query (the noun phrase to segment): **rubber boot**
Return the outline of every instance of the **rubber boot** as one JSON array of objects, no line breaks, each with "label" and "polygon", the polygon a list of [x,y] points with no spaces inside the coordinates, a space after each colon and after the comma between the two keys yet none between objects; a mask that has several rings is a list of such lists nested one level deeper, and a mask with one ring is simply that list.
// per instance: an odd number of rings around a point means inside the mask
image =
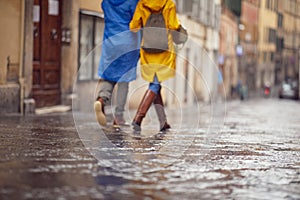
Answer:
[{"label": "rubber boot", "polygon": [[155,107],[156,112],[159,120],[160,127],[160,131],[165,131],[171,128],[171,127],[167,122],[166,114],[165,113],[163,101],[161,95],[160,91],[156,96],[156,98],[155,98],[153,103]]},{"label": "rubber boot", "polygon": [[141,124],[143,119],[146,115],[146,114],[150,107],[153,102],[156,95],[154,92],[148,89],[145,93],[143,98],[139,106],[136,114],[133,120],[132,124],[135,131],[140,131],[141,129]]},{"label": "rubber boot", "polygon": [[99,124],[103,126],[106,126],[107,123],[105,114],[104,109],[105,104],[103,99],[99,97],[95,102],[94,105],[94,109],[96,116],[96,118]]}]

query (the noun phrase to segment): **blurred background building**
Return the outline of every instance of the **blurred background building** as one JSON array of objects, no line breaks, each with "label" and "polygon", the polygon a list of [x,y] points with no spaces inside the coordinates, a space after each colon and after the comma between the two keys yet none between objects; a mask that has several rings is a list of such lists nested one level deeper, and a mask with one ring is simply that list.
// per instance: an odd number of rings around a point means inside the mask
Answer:
[{"label": "blurred background building", "polygon": [[239,56],[239,80],[243,81],[243,82],[248,88],[249,92],[255,91],[256,89],[257,75],[258,55],[258,50],[257,46],[258,40],[259,4],[260,0],[243,0],[241,6],[241,11],[240,20],[238,21],[239,39],[239,43],[242,50],[242,54],[237,56]]},{"label": "blurred background building", "polygon": [[259,14],[258,27],[258,35],[259,37],[257,46],[258,48],[258,66],[256,76],[256,87],[258,88],[262,87],[267,84],[274,85],[275,67],[275,60],[276,44],[277,36],[278,18],[277,14],[278,0],[264,0],[260,2]]},{"label": "blurred background building", "polygon": [[230,97],[234,91],[234,89],[238,82],[238,65],[237,48],[241,48],[237,45],[239,44],[238,31],[238,22],[241,12],[241,4],[240,6],[241,1],[222,0],[221,4],[222,8],[221,14],[220,37],[219,59],[218,60],[219,67],[223,75],[224,85],[227,97]]},{"label": "blurred background building", "polygon": [[281,52],[282,56],[280,68],[279,72],[282,72],[280,77],[284,80],[291,79],[295,79],[299,78],[298,73],[299,75],[299,59],[300,53],[299,55],[300,43],[300,0],[287,0],[280,3],[281,9],[281,14],[278,14],[282,16],[283,35],[282,40],[283,38],[283,43]]},{"label": "blurred background building", "polygon": [[[219,33],[221,10],[220,0],[204,1],[196,1],[176,0],[177,10],[178,11],[180,20],[183,25],[188,31],[190,42],[185,45],[178,53],[179,55],[177,59],[177,74],[183,74],[184,79],[180,78],[180,76],[176,76],[169,85],[172,89],[172,84],[177,83],[177,84],[174,88],[175,93],[182,103],[193,104],[196,99],[200,99],[206,102],[210,100],[211,92],[216,89],[214,83],[216,82],[217,76],[215,64],[217,63],[219,44]],[[171,98],[166,102],[173,102]],[[186,59],[182,59],[182,54],[183,56]]]},{"label": "blurred background building", "polygon": [[[80,65],[80,58],[85,57],[102,38],[103,28],[103,17],[100,7],[100,0],[74,0],[70,1],[54,0],[12,0],[10,1],[0,0],[0,25],[4,28],[0,35],[0,41],[1,45],[0,54],[0,97],[1,95],[0,108],[0,112],[34,112],[34,108],[64,104],[70,105],[71,101],[74,96],[73,91],[73,87],[77,71]],[[79,79],[87,82],[97,79],[95,69],[98,61],[94,60],[88,60],[89,66],[86,71],[81,73]]]},{"label": "blurred background building", "polygon": [[[183,104],[191,105],[197,100],[209,102],[211,97],[211,93],[216,90],[217,73],[218,67],[222,71],[227,98],[233,98],[239,84],[247,87],[250,92],[256,92],[267,83],[274,86],[290,79],[299,80],[300,28],[300,0],[175,0],[181,22],[187,28],[191,42],[179,50],[177,70],[178,75],[175,79],[165,82],[170,91],[176,92],[176,96],[165,93],[166,103],[171,106],[176,101]],[[34,112],[35,108],[57,105],[71,105],[72,100],[77,99],[77,108],[92,104],[92,100],[79,99],[76,97],[93,94],[98,80],[97,71],[101,50],[97,44],[101,43],[104,24],[103,14],[100,7],[101,0],[74,0],[70,1],[54,0],[0,0],[0,25],[2,29],[0,33],[0,112],[12,113],[23,113]],[[78,81],[76,93],[73,90],[75,81]],[[138,77],[138,83],[143,81]]]}]

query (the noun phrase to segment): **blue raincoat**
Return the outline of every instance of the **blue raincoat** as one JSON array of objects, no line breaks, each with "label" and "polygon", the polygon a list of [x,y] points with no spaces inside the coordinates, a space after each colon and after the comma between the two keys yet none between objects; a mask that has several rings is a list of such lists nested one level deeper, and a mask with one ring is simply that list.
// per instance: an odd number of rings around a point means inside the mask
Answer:
[{"label": "blue raincoat", "polygon": [[135,33],[131,32],[129,28],[129,24],[132,19],[138,0],[103,0],[102,4],[102,8],[104,12],[104,20],[105,24],[104,31],[101,56],[99,65],[98,72],[99,77],[109,81],[120,82],[129,82],[136,79],[136,66],[139,59],[139,50],[140,38],[139,33]]}]

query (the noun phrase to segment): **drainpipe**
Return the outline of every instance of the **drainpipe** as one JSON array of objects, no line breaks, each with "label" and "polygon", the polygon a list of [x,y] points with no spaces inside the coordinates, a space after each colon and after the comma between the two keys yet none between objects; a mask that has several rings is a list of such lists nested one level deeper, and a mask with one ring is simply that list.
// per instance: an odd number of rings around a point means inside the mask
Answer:
[{"label": "drainpipe", "polygon": [[23,58],[24,52],[24,33],[25,11],[25,1],[20,1],[22,2],[21,9],[21,28],[20,45],[20,50],[19,61],[20,59],[19,66],[19,75],[20,93],[20,112],[23,116],[24,112],[24,79],[25,81],[24,74],[24,56]]}]

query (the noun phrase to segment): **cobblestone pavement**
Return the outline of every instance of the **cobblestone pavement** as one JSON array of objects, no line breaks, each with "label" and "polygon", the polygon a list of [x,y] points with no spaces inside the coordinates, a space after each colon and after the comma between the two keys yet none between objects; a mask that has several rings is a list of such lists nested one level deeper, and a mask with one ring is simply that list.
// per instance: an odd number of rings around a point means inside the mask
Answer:
[{"label": "cobblestone pavement", "polygon": [[[182,119],[189,121],[196,119],[193,108],[185,108],[185,113],[180,117],[177,110],[168,110],[169,120],[173,128],[170,132],[163,134],[154,134],[146,129],[141,135],[134,134],[129,131],[116,133],[108,128],[102,131],[96,123],[93,115],[73,114],[72,113],[28,116],[24,117],[11,115],[0,117],[0,199],[176,199],[300,199],[300,103],[296,101],[269,99],[259,99],[242,102],[236,101],[228,102],[223,126],[214,129],[214,118],[210,113],[210,108],[204,108],[195,127],[182,123]],[[209,126],[208,120],[213,118],[212,122]]]}]

